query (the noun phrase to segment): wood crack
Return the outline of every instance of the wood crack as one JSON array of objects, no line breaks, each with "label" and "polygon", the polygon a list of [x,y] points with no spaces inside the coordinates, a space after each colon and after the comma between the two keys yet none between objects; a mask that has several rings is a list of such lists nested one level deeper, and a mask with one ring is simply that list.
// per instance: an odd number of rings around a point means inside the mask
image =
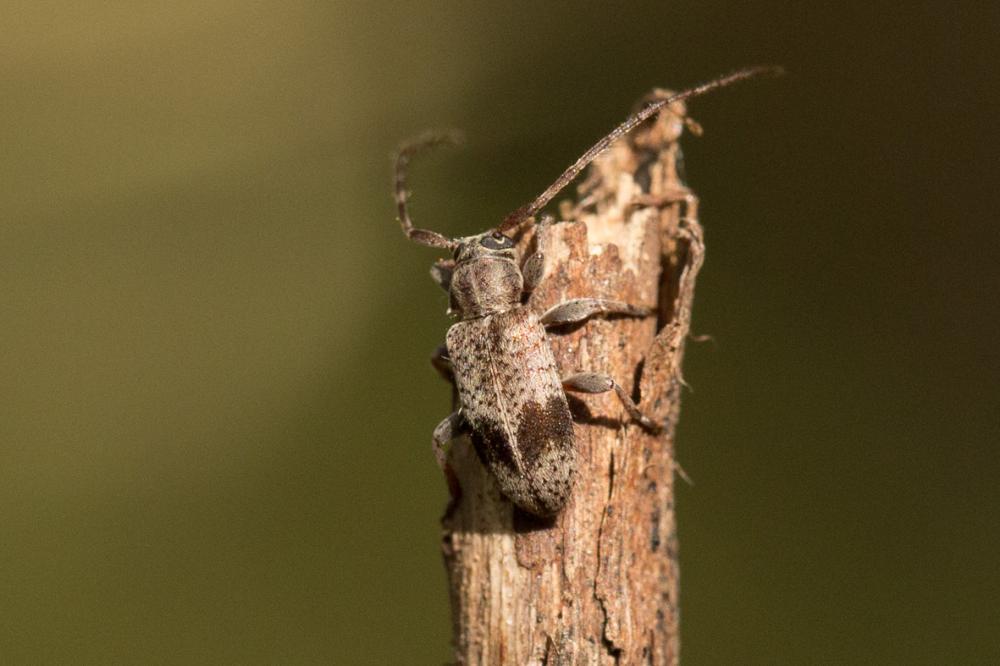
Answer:
[{"label": "wood crack", "polygon": [[614,490],[615,470],[615,462],[614,451],[609,454],[608,477],[608,489],[606,506],[601,518],[597,536],[597,570],[595,574],[594,597],[600,607],[603,616],[602,627],[602,641],[607,651],[608,655],[614,659],[614,663],[618,663],[622,651],[621,647],[616,645],[609,632],[610,613],[606,599],[600,592],[599,580],[601,581],[604,565],[603,554],[604,532],[606,523],[610,514],[613,510],[612,498]]}]

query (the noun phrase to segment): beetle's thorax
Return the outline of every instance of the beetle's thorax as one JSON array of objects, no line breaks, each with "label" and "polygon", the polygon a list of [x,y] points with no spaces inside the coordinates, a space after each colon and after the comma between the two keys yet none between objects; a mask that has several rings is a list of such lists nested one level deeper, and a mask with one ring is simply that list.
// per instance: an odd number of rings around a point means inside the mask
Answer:
[{"label": "beetle's thorax", "polygon": [[454,269],[450,289],[450,311],[462,319],[471,319],[509,310],[519,304],[523,286],[522,274],[515,261],[498,257],[484,256],[458,264]]},{"label": "beetle's thorax", "polygon": [[[518,263],[517,252],[508,238],[488,233],[463,239],[455,251],[456,264],[453,270],[450,288],[450,313],[462,319],[472,319],[509,310],[519,304],[523,288],[523,278]],[[496,236],[502,239],[499,243],[495,241]]]}]

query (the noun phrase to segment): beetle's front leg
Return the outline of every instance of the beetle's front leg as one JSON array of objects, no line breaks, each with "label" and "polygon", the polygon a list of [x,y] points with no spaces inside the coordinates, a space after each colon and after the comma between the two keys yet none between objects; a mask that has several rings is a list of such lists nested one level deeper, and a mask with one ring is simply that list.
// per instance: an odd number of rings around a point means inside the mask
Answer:
[{"label": "beetle's front leg", "polygon": [[454,269],[454,260],[448,259],[440,259],[431,266],[430,274],[435,283],[439,285],[444,291],[449,292],[451,281]]},{"label": "beetle's front leg", "polygon": [[579,373],[563,379],[562,383],[565,390],[585,393],[596,394],[614,390],[630,417],[646,429],[655,434],[662,431],[662,426],[656,423],[641,411],[622,386],[609,376],[596,373]]},{"label": "beetle's front leg", "polygon": [[596,298],[581,298],[563,302],[547,310],[539,319],[546,328],[583,321],[595,315],[610,315],[617,314],[638,317],[643,317],[651,315],[653,310],[647,307],[631,305],[622,301]]},{"label": "beetle's front leg", "polygon": [[[531,294],[541,282],[544,276],[545,267],[544,264],[544,254],[540,248],[540,240],[538,240],[539,248],[526,259],[522,267],[522,273],[524,281],[524,285],[523,290],[525,294]],[[554,220],[551,216],[547,215],[542,217],[536,226],[536,239],[540,239],[542,235],[546,232],[547,228],[554,224]]]},{"label": "beetle's front leg", "polygon": [[525,293],[531,294],[539,284],[544,276],[544,256],[541,251],[537,251],[528,257],[524,264],[522,271],[524,281],[524,285],[523,289]]}]

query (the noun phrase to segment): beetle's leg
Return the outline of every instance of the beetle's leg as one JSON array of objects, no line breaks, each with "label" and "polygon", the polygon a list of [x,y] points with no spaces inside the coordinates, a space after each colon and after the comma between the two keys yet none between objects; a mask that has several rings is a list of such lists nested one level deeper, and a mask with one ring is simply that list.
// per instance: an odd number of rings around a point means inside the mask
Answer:
[{"label": "beetle's leg", "polygon": [[632,305],[622,301],[594,298],[581,298],[563,302],[551,308],[541,316],[540,321],[545,327],[550,327],[583,321],[594,315],[606,315],[617,314],[638,317],[651,316],[653,309],[645,307]]},{"label": "beetle's leg", "polygon": [[436,261],[431,267],[430,273],[433,280],[443,289],[447,292],[450,291],[451,282],[454,266],[454,260],[449,259],[445,260],[444,259]]},{"label": "beetle's leg", "polygon": [[433,432],[433,449],[436,461],[441,469],[445,470],[447,466],[446,453],[445,448],[448,443],[466,432],[467,425],[459,410],[451,414],[440,422]]},{"label": "beetle's leg", "polygon": [[433,432],[433,451],[437,464],[444,474],[452,497],[458,497],[462,492],[456,475],[447,462],[447,453],[445,449],[448,443],[468,431],[467,425],[459,410],[451,414],[440,422]]},{"label": "beetle's leg", "polygon": [[431,364],[443,378],[454,385],[454,370],[452,361],[449,357],[446,345],[442,344],[436,348],[431,357]]},{"label": "beetle's leg", "polygon": [[621,402],[632,419],[651,432],[656,433],[662,432],[662,427],[644,414],[640,410],[622,386],[609,376],[596,373],[579,373],[563,379],[562,383],[565,390],[586,393],[596,394],[614,390]]},{"label": "beetle's leg", "polygon": [[544,256],[541,251],[537,251],[528,257],[524,264],[522,271],[524,282],[523,290],[527,293],[533,292],[540,283],[544,275]]},{"label": "beetle's leg", "polygon": [[450,383],[452,390],[452,400],[453,404],[457,404],[458,400],[458,390],[455,378],[453,361],[449,358],[447,348],[445,344],[441,344],[436,348],[431,357],[431,364],[444,380]]},{"label": "beetle's leg", "polygon": [[522,273],[524,281],[523,293],[530,294],[540,284],[544,276],[544,254],[541,249],[544,235],[549,227],[555,223],[553,217],[549,215],[543,215],[535,226],[536,251],[525,260],[522,267]]}]

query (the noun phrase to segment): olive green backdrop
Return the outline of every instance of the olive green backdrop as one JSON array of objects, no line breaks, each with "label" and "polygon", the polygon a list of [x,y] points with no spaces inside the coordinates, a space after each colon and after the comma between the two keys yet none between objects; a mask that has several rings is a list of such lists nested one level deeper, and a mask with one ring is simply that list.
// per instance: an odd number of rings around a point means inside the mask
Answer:
[{"label": "olive green backdrop", "polygon": [[790,75],[720,92],[690,105],[707,134],[685,142],[689,181],[702,197],[709,252],[697,298],[694,328],[715,341],[690,346],[678,456],[697,484],[678,488],[685,663],[983,663],[1000,661],[998,485],[997,217],[993,111],[996,10],[923,3],[877,11],[864,4],[723,3],[588,4],[490,3],[323,3],[319,2],[3,3],[0,52],[0,656],[4,663],[248,663],[434,664],[447,660],[450,628],[437,521],[447,493],[430,453],[430,431],[448,409],[449,392],[427,363],[447,327],[446,300],[426,274],[435,252],[404,242],[389,197],[389,154],[398,140],[433,125],[465,127],[469,146],[419,163],[412,180],[417,221],[450,234],[476,233],[536,194],[652,86],[684,86],[753,62],[782,63]]}]

